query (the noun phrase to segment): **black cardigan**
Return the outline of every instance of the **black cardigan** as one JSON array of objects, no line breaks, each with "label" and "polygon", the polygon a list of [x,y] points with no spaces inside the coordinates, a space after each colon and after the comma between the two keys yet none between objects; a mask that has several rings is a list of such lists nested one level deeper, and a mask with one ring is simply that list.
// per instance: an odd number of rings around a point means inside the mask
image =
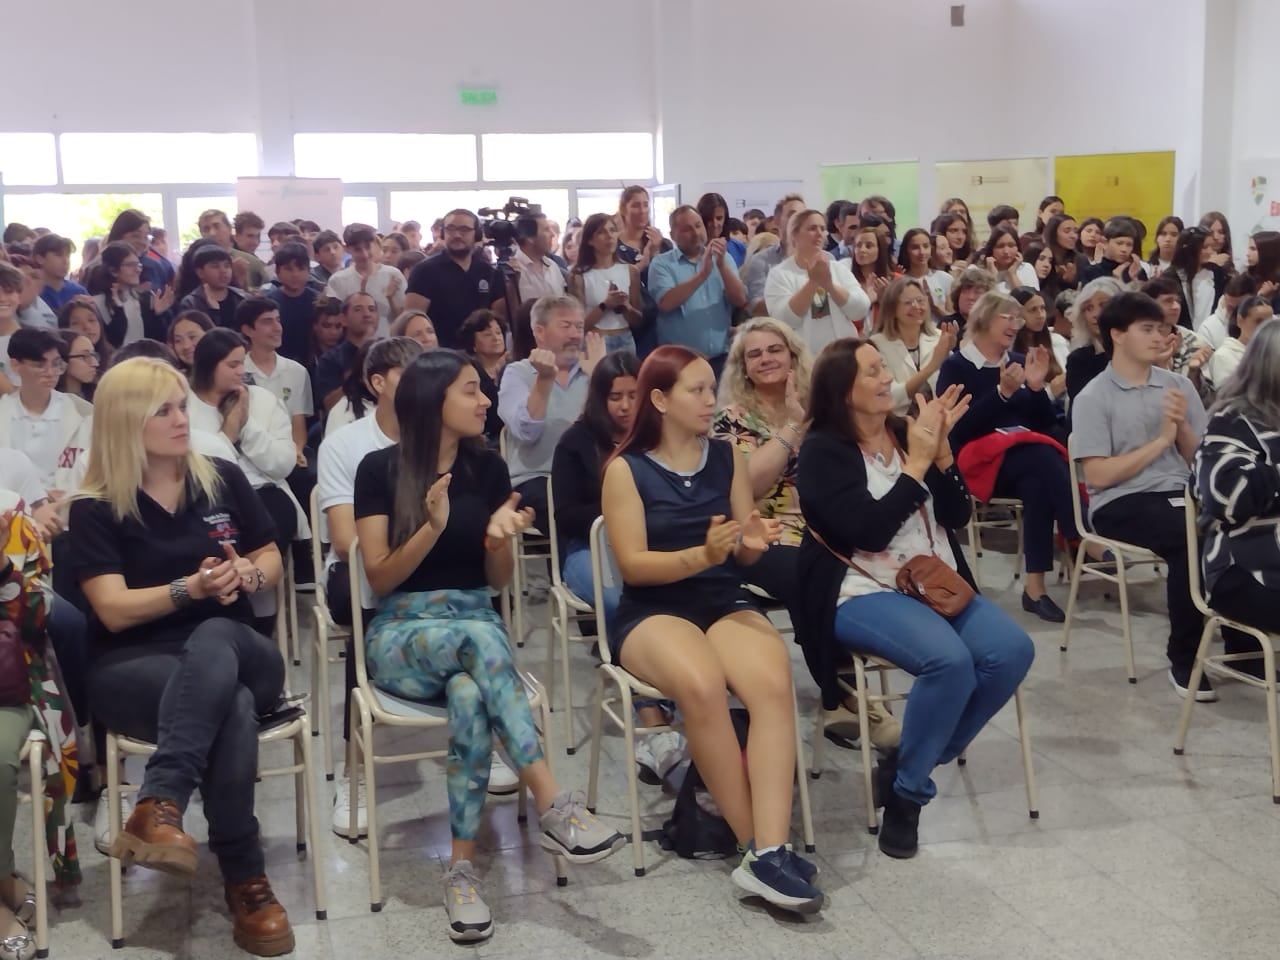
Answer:
[{"label": "black cardigan", "polygon": [[[959,573],[977,589],[954,531],[967,525],[971,508],[970,495],[960,472],[954,465],[944,473],[932,466],[924,478],[929,492],[904,472],[886,495],[876,500],[868,491],[866,467],[858,445],[829,433],[810,432],[800,447],[797,488],[806,526],[797,561],[799,600],[793,611],[795,631],[813,679],[820,686],[824,708],[834,709],[841,699],[836,671],[847,659],[848,653],[834,638],[834,619],[841,585],[848,567],[811,535],[815,529],[831,548],[848,557],[855,549],[878,552],[886,549],[903,524],[932,496],[936,519],[946,529]],[[905,427],[893,428],[900,444],[905,448]]]},{"label": "black cardigan", "polygon": [[571,425],[560,438],[554,450],[551,473],[559,549],[562,554],[570,542],[588,543],[591,524],[601,514],[603,457],[588,427],[580,420]]}]

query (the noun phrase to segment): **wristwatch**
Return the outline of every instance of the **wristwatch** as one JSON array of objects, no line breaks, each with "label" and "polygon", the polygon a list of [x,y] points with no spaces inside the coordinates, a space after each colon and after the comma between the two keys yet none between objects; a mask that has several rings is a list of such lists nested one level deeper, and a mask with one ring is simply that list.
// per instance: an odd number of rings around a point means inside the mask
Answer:
[{"label": "wristwatch", "polygon": [[264,588],[266,579],[262,569],[255,566],[254,568],[254,572],[256,576],[256,584],[254,588],[254,592],[261,592]]},{"label": "wristwatch", "polygon": [[183,609],[189,606],[193,603],[193,599],[188,591],[185,578],[178,578],[169,583],[169,595],[174,604],[177,609]]},{"label": "wristwatch", "polygon": [[603,313],[608,311],[607,305],[605,301],[601,301],[598,305],[598,308],[602,314]]}]

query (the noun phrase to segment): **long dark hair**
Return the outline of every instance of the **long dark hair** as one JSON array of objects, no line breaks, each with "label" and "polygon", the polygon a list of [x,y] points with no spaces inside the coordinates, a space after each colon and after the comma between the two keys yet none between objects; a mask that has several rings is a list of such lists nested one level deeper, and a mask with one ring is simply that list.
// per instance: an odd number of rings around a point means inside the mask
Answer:
[{"label": "long dark hair", "polygon": [[991,231],[983,248],[976,254],[980,264],[985,265],[986,258],[993,257],[995,244],[1003,237],[1008,237],[1012,239],[1016,249],[1020,252],[1020,239],[1017,231],[1012,227],[1005,225],[996,225]]},{"label": "long dark hair", "polygon": [[1176,216],[1170,215],[1164,217],[1160,220],[1156,229],[1152,236],[1153,240],[1153,246],[1147,262],[1154,265],[1158,265],[1159,261],[1159,248],[1158,241],[1160,234],[1166,226],[1171,225],[1175,226],[1179,234],[1185,229],[1184,221]]},{"label": "long dark hair", "polygon": [[1038,209],[1036,224],[1037,230],[1043,230],[1046,225],[1043,216],[1045,209],[1055,202],[1065,206],[1065,202],[1061,197],[1054,195],[1048,195],[1041,200]]},{"label": "long dark hair", "polygon": [[969,261],[973,255],[973,234],[971,222],[963,216],[955,213],[943,213],[934,219],[930,227],[930,232],[934,235],[945,235],[949,227],[955,222],[964,223],[966,230],[966,237],[964,245],[958,250],[953,251],[954,262]]},{"label": "long dark hair", "polygon": [[[439,477],[438,464],[443,426],[442,413],[446,392],[464,369],[474,369],[471,359],[458,350],[439,349],[419,355],[403,372],[396,390],[395,411],[400,427],[398,468],[393,475],[394,489],[389,545],[393,550],[408,541],[425,521],[424,494]],[[454,489],[464,489],[470,478],[461,476],[473,462],[473,456],[484,449],[484,437],[479,436],[460,440],[457,460],[453,469],[453,482],[461,485]]]},{"label": "long dark hair", "polygon": [[122,240],[124,236],[143,226],[149,226],[150,218],[140,211],[133,209],[127,209],[120,212],[115,219],[106,238],[106,242],[110,243]]},{"label": "long dark hair", "polygon": [[[591,244],[595,234],[606,227],[612,220],[611,215],[600,213],[590,215],[583,226],[579,241],[577,261],[573,271],[582,274],[598,266],[595,262],[595,253]],[[615,248],[614,263],[621,262]],[[599,269],[607,269],[608,265],[599,265]]]},{"label": "long dark hair", "polygon": [[1041,346],[1047,350],[1049,359],[1049,373],[1047,379],[1053,379],[1063,372],[1058,362],[1053,347],[1051,314],[1053,300],[1047,297],[1043,291],[1027,286],[1019,286],[1011,289],[1010,296],[1024,307],[1034,298],[1039,297],[1044,302],[1046,310],[1045,324],[1040,331],[1033,331],[1024,323],[1018,330],[1014,341],[1013,350],[1025,356],[1031,346]]},{"label": "long dark hair", "polygon": [[342,384],[342,393],[351,407],[354,419],[362,419],[366,414],[366,406],[376,405],[376,400],[365,381],[364,370],[369,351],[378,340],[370,340],[357,349],[352,366]]},{"label": "long dark hair", "polygon": [[[1228,221],[1224,214],[1218,211],[1209,211],[1202,216],[1199,222],[1199,226],[1208,232],[1214,223],[1221,223],[1223,228],[1224,240],[1223,248],[1218,252],[1227,254],[1229,258],[1233,256],[1231,229]],[[1227,267],[1230,269],[1230,259]]]},{"label": "long dark hair", "polygon": [[99,337],[94,346],[100,360],[100,373],[105,370],[110,360],[113,350],[105,334],[101,318],[95,305],[80,299],[73,299],[64,304],[58,313],[58,327],[62,330],[71,330],[71,320],[76,310],[88,310],[93,314],[99,325]]},{"label": "long dark hair", "polygon": [[640,367],[637,388],[637,412],[632,428],[616,449],[610,460],[631,452],[644,453],[656,448],[661,439],[664,416],[654,405],[651,397],[652,391],[670,392],[685,368],[703,357],[695,351],[680,345],[666,344],[651,352]]},{"label": "long dark hair", "polygon": [[717,193],[705,193],[698,200],[695,208],[705,226],[708,241],[716,238],[712,236],[712,219],[717,209],[723,209],[725,213],[725,219],[722,225],[723,235],[727,237],[727,228],[729,213],[728,205],[723,196]]},{"label": "long dark hair", "polygon": [[[226,328],[215,328],[204,335],[197,344],[194,354],[191,376],[192,390],[198,394],[213,388],[214,373],[218,365],[232,352],[238,348],[247,348],[247,341],[239,332]],[[231,392],[219,398],[217,404],[218,412],[225,417],[231,403],[235,401],[235,393]]]},{"label": "long dark hair", "polygon": [[589,381],[587,399],[580,419],[591,435],[599,452],[605,453],[613,449],[616,431],[614,423],[608,412],[608,398],[613,389],[614,381],[621,377],[638,377],[641,363],[633,352],[623,350],[610,353],[597,363]]},{"label": "long dark hair", "polygon": [[102,247],[98,260],[88,272],[86,287],[91,295],[109,295],[124,260],[131,256],[137,256],[133,248],[123,241],[112,241]]},{"label": "long dark hair", "polygon": [[1204,246],[1210,237],[1208,229],[1198,226],[1185,229],[1180,233],[1171,264],[1170,271],[1178,280],[1182,288],[1187,310],[1193,316],[1195,315],[1194,294],[1194,279],[1202,267],[1202,254]]},{"label": "long dark hair", "polygon": [[1257,252],[1257,263],[1247,271],[1261,283],[1280,280],[1280,232],[1272,231],[1261,231],[1253,235],[1253,239]]},{"label": "long dark hair", "polygon": [[831,342],[821,351],[814,365],[810,387],[808,414],[811,422],[810,431],[829,434],[856,445],[858,440],[848,400],[859,370],[856,353],[863,346],[876,347],[869,339],[850,337]]},{"label": "long dark hair", "polygon": [[1046,224],[1042,233],[1043,243],[1051,250],[1056,263],[1065,263],[1078,252],[1075,248],[1068,249],[1059,243],[1057,235],[1060,228],[1065,222],[1075,222],[1075,218],[1068,214],[1064,213],[1052,216]]},{"label": "long dark hair", "polygon": [[1082,235],[1085,228],[1090,225],[1096,226],[1101,233],[1105,228],[1105,224],[1100,218],[1094,217],[1088,217],[1079,223],[1079,233],[1077,243],[1077,252],[1088,256],[1093,252],[1088,250],[1083,245]]},{"label": "long dark hair", "polygon": [[875,277],[892,279],[893,274],[890,245],[888,239],[880,235],[874,227],[862,226],[855,235],[853,247],[856,247],[858,239],[865,233],[870,233],[875,237],[877,244],[877,258],[871,266],[872,277],[864,276],[864,266],[857,263],[856,254],[851,247],[850,268],[856,280],[862,284]]},{"label": "long dark hair", "polygon": [[904,235],[900,244],[897,262],[904,272],[909,274],[910,265],[909,248],[911,242],[917,235],[923,235],[929,240],[930,250],[930,256],[927,262],[927,269],[932,270],[933,246],[933,237],[925,228],[916,227],[908,230]]}]

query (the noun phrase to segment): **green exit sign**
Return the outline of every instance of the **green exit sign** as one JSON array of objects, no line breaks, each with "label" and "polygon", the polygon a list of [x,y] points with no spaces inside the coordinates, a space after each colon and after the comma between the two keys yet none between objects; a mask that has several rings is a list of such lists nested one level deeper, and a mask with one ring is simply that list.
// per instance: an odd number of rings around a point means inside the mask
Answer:
[{"label": "green exit sign", "polygon": [[498,97],[496,88],[479,87],[475,88],[465,87],[460,89],[460,103],[465,106],[492,106],[497,104]]}]

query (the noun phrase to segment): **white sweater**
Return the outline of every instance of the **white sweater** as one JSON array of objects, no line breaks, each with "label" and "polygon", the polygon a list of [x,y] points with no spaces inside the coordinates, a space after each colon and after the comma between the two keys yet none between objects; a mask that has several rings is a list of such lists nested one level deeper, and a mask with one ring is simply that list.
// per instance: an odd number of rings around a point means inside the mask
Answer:
[{"label": "white sweater", "polygon": [[789,303],[793,295],[808,283],[808,272],[797,265],[793,257],[788,257],[769,272],[765,287],[765,301],[770,316],[788,324],[799,331],[810,351],[815,356],[829,343],[837,339],[858,335],[857,323],[867,316],[871,305],[868,297],[853,275],[847,261],[831,261],[830,266],[833,283],[848,293],[847,302],[841,307],[831,295],[825,292],[817,306],[822,315],[815,317],[813,304],[802,315],[792,312]]}]

